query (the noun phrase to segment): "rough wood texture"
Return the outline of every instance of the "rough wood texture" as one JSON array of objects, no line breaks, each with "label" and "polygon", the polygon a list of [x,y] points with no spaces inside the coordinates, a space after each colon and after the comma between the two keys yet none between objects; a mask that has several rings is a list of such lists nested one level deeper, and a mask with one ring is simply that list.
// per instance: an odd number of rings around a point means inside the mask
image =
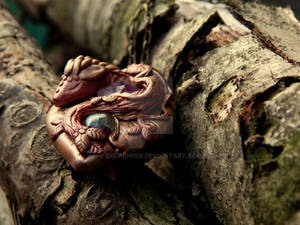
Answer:
[{"label": "rough wood texture", "polygon": [[237,18],[239,18],[242,23],[251,28],[258,38],[265,42],[266,46],[274,51],[279,55],[283,57],[287,60],[293,63],[300,63],[300,54],[299,56],[300,48],[300,34],[299,21],[295,17],[291,9],[272,6],[268,6],[258,3],[252,2],[248,2],[243,4],[238,4],[234,11]]},{"label": "rough wood texture", "polygon": [[1,188],[0,191],[0,220],[2,225],[14,225],[14,221],[10,209],[9,203],[6,197],[6,193],[3,192]]},{"label": "rough wood texture", "polygon": [[[156,21],[149,27],[144,16],[136,16],[135,26],[129,25],[139,4],[133,6],[129,4],[136,1],[100,1],[84,0],[70,1],[51,0],[47,6],[51,18],[74,40],[85,48],[91,49],[104,59],[115,60],[116,63],[126,63],[131,47],[136,51],[142,51],[143,41],[131,42],[132,38],[139,39],[146,32],[152,31],[152,39],[146,43],[150,51],[149,62],[163,72],[166,77],[173,78],[178,106],[178,130],[181,134],[175,140],[182,140],[186,151],[192,155],[187,164],[193,177],[193,185],[190,189],[196,200],[205,200],[223,224],[237,225],[268,224],[299,224],[300,160],[298,151],[300,146],[299,101],[299,82],[300,78],[299,57],[299,34],[300,25],[289,9],[237,0],[225,1],[230,10],[223,4],[214,4],[198,1],[179,0],[175,2],[179,8],[174,14],[174,3],[166,1],[155,1],[154,9],[160,5],[162,9],[152,12]],[[200,218],[189,217],[190,221],[183,217],[182,208],[189,208],[172,194],[172,200],[165,198],[167,191],[172,191],[161,183],[157,186],[147,170],[143,171],[146,175],[134,174],[119,186],[109,185],[105,181],[76,176],[63,164],[52,176],[45,178],[53,181],[51,186],[44,189],[44,194],[36,196],[39,201],[50,202],[61,216],[55,217],[54,221],[65,225],[68,218],[91,224],[98,220],[106,224],[116,224],[124,222],[127,217],[127,224],[199,224]],[[12,175],[14,187],[23,186],[24,179],[19,179],[24,172]],[[26,90],[12,89],[26,95],[33,102],[41,96],[25,94]],[[41,204],[35,203],[34,212],[44,211]],[[196,201],[197,208],[188,215],[201,213],[199,202]],[[31,120],[37,124],[45,111],[41,110],[39,116]],[[131,26],[136,31],[133,36],[128,37],[128,30]],[[36,109],[32,104],[25,101],[25,109]],[[159,204],[165,209],[160,213],[154,208]],[[36,130],[33,125],[27,124],[20,127]],[[15,115],[18,108],[11,107],[11,115]],[[22,150],[17,155],[26,155],[26,148]],[[7,113],[6,102],[1,114]],[[172,16],[164,16],[168,12],[173,12]],[[9,123],[6,116],[2,123]],[[25,146],[24,143],[10,142]],[[12,171],[3,166],[4,171]],[[109,212],[116,216],[108,217]],[[88,217],[96,214],[100,217]],[[8,140],[7,133],[3,133]],[[160,190],[157,195],[154,191]],[[39,86],[34,85],[34,90]]]},{"label": "rough wood texture", "polygon": [[[253,34],[242,37],[236,42],[206,53],[203,57],[190,61],[193,65],[191,70],[186,72],[185,77],[193,77],[184,82],[180,90],[193,85],[199,90],[198,94],[180,102],[179,109],[182,137],[185,141],[186,149],[192,153],[199,153],[199,157],[195,159],[191,166],[191,170],[195,176],[194,189],[196,194],[204,188],[211,206],[224,224],[282,224],[300,209],[297,205],[299,190],[299,158],[298,154],[299,144],[299,122],[295,122],[299,116],[299,85],[300,71],[297,58],[300,52],[298,48],[293,48],[293,43],[298,43],[295,30],[300,28],[300,23],[291,17],[291,11],[275,7],[271,10],[266,6],[249,3],[242,4],[241,8],[252,6],[251,10],[245,11],[243,15],[254,18],[260,14],[260,9],[264,8],[264,24],[259,32],[258,27],[245,23],[251,30]],[[273,26],[288,30],[293,30],[293,35],[283,35],[284,32],[271,32]],[[274,11],[287,14],[272,20]],[[288,223],[297,223],[295,215]],[[244,17],[238,17],[239,20],[244,21]],[[281,24],[290,24],[283,28]],[[293,41],[286,41],[290,37]],[[276,37],[271,39],[269,35]]]},{"label": "rough wood texture", "polygon": [[[165,32],[159,42],[156,42],[152,50],[151,59],[150,63],[155,67],[160,69],[162,73],[167,77],[174,75],[174,70],[182,63],[181,60],[187,60],[187,55],[194,51],[204,52],[201,45],[209,33],[217,33],[226,35],[226,31],[228,36],[235,32],[238,37],[247,33],[249,33],[249,30],[233,18],[225,4],[216,4],[216,5],[204,2],[186,1],[177,1],[179,8],[172,20],[172,25],[170,29]],[[221,21],[225,21],[223,25],[217,26]],[[218,40],[224,40],[226,37],[219,37]]]},{"label": "rough wood texture", "polygon": [[[74,39],[79,44],[85,48],[90,50],[99,56],[104,60],[114,60],[114,63],[119,64],[126,56],[128,51],[130,40],[132,38],[136,39],[139,34],[147,29],[147,16],[145,13],[145,1],[135,0],[108,0],[100,1],[96,0],[78,1],[71,1],[65,2],[57,0],[49,0],[47,8],[48,13],[50,16],[61,29],[65,33]],[[150,23],[173,12],[176,7],[173,0],[158,0],[153,1],[153,5],[149,10],[153,21],[150,21]],[[133,29],[133,37],[130,37],[130,29]]]},{"label": "rough wood texture", "polygon": [[[300,70],[298,66],[291,65],[279,56],[262,46],[253,35],[247,35],[236,42],[208,53],[196,63],[198,79],[201,90],[191,101],[181,102],[179,109],[182,123],[181,127],[187,150],[198,153],[200,157],[195,160],[192,169],[201,186],[193,189],[205,188],[211,204],[221,219],[229,224],[254,224],[254,219],[264,224],[281,224],[285,219],[278,216],[280,210],[282,217],[288,217],[293,209],[287,206],[295,203],[298,189],[294,182],[300,179],[299,175],[295,174],[292,171],[298,171],[293,163],[297,154],[297,145],[291,148],[291,142],[295,141],[292,133],[297,133],[300,125],[294,122],[293,127],[283,125],[289,120],[293,121],[300,111],[295,102],[298,97],[290,89],[294,89],[298,86]],[[291,177],[283,179],[280,175],[292,173]],[[273,107],[282,113],[282,118],[274,112]],[[290,108],[290,112],[293,116],[286,114],[285,106]],[[278,99],[284,92],[286,92],[284,101]],[[296,155],[289,157],[288,148]],[[275,193],[282,191],[282,199]],[[278,165],[280,161],[284,161],[285,166]],[[294,189],[289,192],[281,188]],[[288,101],[287,93],[291,93]],[[279,100],[283,105],[278,104]]]},{"label": "rough wood texture", "polygon": [[[131,163],[121,166],[119,178],[116,183],[112,183],[99,173],[89,176],[81,176],[73,171],[64,161],[51,144],[45,126],[45,114],[51,104],[50,99],[55,88],[58,80],[34,42],[19,26],[8,12],[2,2],[0,8],[0,145],[0,180],[2,190],[7,194],[13,217],[17,224],[143,224],[193,224],[192,219],[187,218],[184,211],[186,207],[198,210],[192,199],[188,197],[184,198],[172,190],[148,169],[138,163]],[[6,219],[10,219],[8,214]]]}]

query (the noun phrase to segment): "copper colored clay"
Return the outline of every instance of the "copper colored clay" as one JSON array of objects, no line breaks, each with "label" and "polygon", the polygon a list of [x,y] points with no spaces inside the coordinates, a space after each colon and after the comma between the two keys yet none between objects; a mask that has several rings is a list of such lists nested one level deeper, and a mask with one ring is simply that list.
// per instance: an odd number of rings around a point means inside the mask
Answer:
[{"label": "copper colored clay", "polygon": [[86,172],[91,171],[117,158],[121,158],[125,155],[143,151],[150,144],[164,134],[170,133],[173,110],[170,103],[172,92],[165,80],[156,69],[144,64],[133,64],[124,69],[120,69],[114,65],[99,61],[90,57],[78,56],[77,58],[69,60],[53,97],[53,105],[47,115],[46,122],[52,140],[56,148],[73,167],[77,171]]}]

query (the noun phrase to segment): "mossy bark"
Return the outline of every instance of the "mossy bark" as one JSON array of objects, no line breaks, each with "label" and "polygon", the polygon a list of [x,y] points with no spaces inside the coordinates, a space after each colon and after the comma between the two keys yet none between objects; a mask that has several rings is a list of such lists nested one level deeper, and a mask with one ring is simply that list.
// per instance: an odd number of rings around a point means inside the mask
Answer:
[{"label": "mossy bark", "polygon": [[[146,31],[148,23],[152,23],[165,16],[173,13],[176,8],[173,0],[162,0],[148,1],[153,3],[148,11],[154,21],[148,21],[148,16],[145,7],[147,1],[133,0],[107,0],[100,1],[96,0],[78,1],[70,1],[66,2],[55,0],[49,0],[46,9],[49,15],[61,29],[65,34],[71,37],[84,48],[89,50],[95,54],[101,57],[102,60],[110,60],[117,64],[121,63],[127,55],[128,49],[130,45],[130,39],[134,38],[137,39],[139,33]],[[131,37],[130,30],[133,29],[133,37]]]},{"label": "mossy bark", "polygon": [[[8,200],[12,217],[15,224],[127,224],[194,224],[185,214],[184,208],[194,204],[192,199],[185,198],[171,189],[164,183],[150,170],[138,163],[131,163],[123,166],[116,182],[109,181],[103,174],[80,175],[74,172],[58,153],[52,145],[45,127],[45,115],[51,104],[52,94],[58,82],[58,76],[52,70],[34,41],[27,33],[22,30],[9,12],[2,1],[0,7],[0,145],[0,185]],[[10,215],[1,213],[0,218],[5,217],[2,221],[11,221]],[[7,209],[5,201],[1,201],[1,208]],[[161,213],[157,213],[157,207],[161,209]],[[1,199],[5,199],[1,191]]]},{"label": "mossy bark", "polygon": [[298,202],[298,197],[300,189],[299,183],[300,179],[298,171],[299,131],[299,91],[300,71],[298,58],[300,50],[291,46],[299,42],[297,34],[300,28],[299,22],[293,18],[290,10],[277,7],[272,7],[256,3],[238,3],[230,10],[236,18],[250,29],[252,33],[241,37],[233,43],[209,51],[202,56],[190,61],[192,68],[187,71],[185,76],[192,79],[183,80],[183,90],[187,89],[186,84],[193,80],[192,84],[197,87],[198,93],[186,99],[181,98],[178,106],[182,137],[185,142],[186,150],[199,156],[192,160],[191,169],[195,180],[194,190],[205,191],[211,206],[221,221],[227,224],[287,224],[299,223],[296,216],[299,209]]},{"label": "mossy bark", "polygon": [[[190,191],[197,203],[204,199],[223,224],[299,224],[299,194],[300,190],[299,157],[299,82],[300,78],[299,57],[299,37],[300,23],[294,18],[290,9],[239,0],[223,1],[227,4],[214,4],[198,1],[156,1],[151,12],[154,19],[150,27],[144,12],[134,20],[134,10],[139,7],[138,1],[95,1],[80,0],[64,2],[57,0],[49,0],[45,7],[50,16],[67,35],[83,47],[91,50],[99,57],[120,64],[126,64],[131,48],[142,53],[144,32],[152,31],[152,39],[148,41],[149,58],[147,62],[163,72],[166,78],[173,80],[177,105],[177,114],[174,137],[183,142],[184,150],[190,155],[187,165],[193,178],[193,184]],[[110,199],[123,199],[114,207],[118,215],[130,215],[127,224],[184,224],[189,222],[186,218],[182,219],[182,203],[174,205],[162,197],[166,192],[158,195],[153,192],[156,188],[145,188],[152,183],[134,174],[134,188],[135,192],[128,191],[120,193],[112,186],[105,186],[105,191],[100,191],[103,181],[88,180],[78,177],[71,182],[69,173],[59,168],[57,174],[50,179],[58,179],[59,188],[66,186],[68,191],[77,201],[69,200],[66,205],[59,203],[65,194],[48,189],[45,202],[56,197],[52,205],[58,205],[58,212],[64,212],[57,221],[64,223],[73,215],[76,221],[81,221],[93,212],[84,211],[84,204],[105,204]],[[165,201],[160,202],[164,209],[162,213],[157,213],[154,209],[161,196]],[[105,220],[106,224],[122,223],[125,217],[119,216],[116,221]],[[177,142],[173,141],[173,145],[165,146],[168,152],[176,151]],[[130,26],[135,28],[134,36],[129,35]],[[104,202],[97,198],[98,194],[104,198]],[[179,214],[171,216],[174,211],[179,210]],[[196,224],[201,220],[194,220],[190,223]],[[132,37],[137,39],[133,47]],[[198,207],[195,213],[201,213]]]}]

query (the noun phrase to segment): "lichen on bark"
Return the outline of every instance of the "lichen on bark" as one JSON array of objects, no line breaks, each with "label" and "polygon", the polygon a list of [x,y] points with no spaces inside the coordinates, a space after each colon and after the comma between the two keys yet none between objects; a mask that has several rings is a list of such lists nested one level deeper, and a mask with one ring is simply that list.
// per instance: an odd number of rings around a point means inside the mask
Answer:
[{"label": "lichen on bark", "polygon": [[[280,151],[266,163],[262,165],[259,171],[257,171],[253,182],[255,192],[252,192],[253,205],[253,209],[257,214],[257,223],[274,224],[282,224],[289,218],[299,210],[297,206],[299,200],[300,186],[300,172],[299,163],[300,157],[299,153],[300,145],[300,126],[298,117],[300,108],[296,106],[300,98],[300,85],[299,81],[292,84],[270,99],[265,104],[266,116],[270,122],[270,126],[263,136],[263,143],[268,146],[273,147],[281,147]],[[266,207],[270,210],[265,211]]]},{"label": "lichen on bark", "polygon": [[[148,188],[153,193],[159,193],[165,184],[161,183],[159,188],[150,185],[156,178],[151,171],[143,171],[144,167],[140,165],[142,169],[132,171],[127,173],[128,166],[124,167],[121,171],[126,168],[121,176],[125,180],[117,184],[110,181],[102,174],[94,174],[90,176],[80,175],[74,172],[58,153],[52,145],[45,126],[45,115],[51,104],[52,95],[58,82],[58,77],[52,70],[34,41],[19,26],[4,6],[0,5],[0,98],[0,179],[1,189],[7,194],[13,218],[20,224],[69,224],[73,222],[77,224],[123,224],[143,217],[143,222],[152,224],[150,219],[142,216],[144,212],[136,210],[127,194],[130,189],[127,185],[133,184],[137,189]],[[165,203],[162,197],[167,193],[175,198],[177,194],[165,187],[163,193],[157,197],[157,204],[164,204],[168,211],[181,214],[184,220],[189,221],[182,208],[175,206],[182,204],[183,200]],[[143,210],[151,212],[155,212],[152,204],[145,204]],[[165,221],[164,217],[156,215],[155,221]],[[128,215],[134,207],[136,212]],[[134,178],[130,179],[130,174],[135,174]],[[136,196],[136,201],[139,201],[139,196]],[[144,186],[140,186],[143,180]]]},{"label": "lichen on bark", "polygon": [[[179,110],[180,116],[182,122],[181,127],[187,150],[200,154],[200,158],[194,160],[191,168],[195,177],[195,183],[201,183],[207,193],[211,206],[225,224],[240,224],[240,220],[245,224],[252,224],[258,222],[269,224],[273,222],[270,218],[277,218],[276,224],[280,224],[286,219],[276,217],[276,213],[280,213],[280,209],[274,204],[268,204],[269,213],[266,217],[265,207],[258,208],[257,205],[264,205],[268,195],[264,186],[260,186],[259,180],[264,178],[255,176],[256,168],[254,161],[247,161],[245,143],[249,137],[245,137],[245,129],[251,128],[251,123],[255,122],[255,115],[260,112],[258,108],[269,104],[274,94],[284,90],[275,88],[282,82],[288,85],[298,81],[300,72],[299,68],[287,62],[280,56],[267,49],[252,35],[246,35],[235,42],[207,53],[201,58],[193,62],[197,69],[193,68],[194,74],[198,76],[198,82],[201,87],[199,92],[191,100],[181,102]],[[224,121],[217,121],[211,113],[212,107],[221,103],[215,101],[219,99],[220,91],[223,85],[224,94],[232,92],[224,82],[236,78],[236,86],[231,87],[241,93],[235,98],[231,99],[233,107]],[[283,183],[288,181],[278,179],[279,185],[275,187],[269,182],[267,186],[278,191],[280,186],[287,188]],[[254,99],[264,102],[252,108],[246,107]],[[253,154],[260,159],[256,154],[260,152],[257,145]],[[281,204],[286,206],[290,203],[286,198]],[[282,171],[286,169],[279,167],[275,171]],[[248,136],[255,136],[252,131]],[[243,125],[247,119],[247,126]],[[269,93],[269,89],[275,92]],[[288,212],[284,215],[288,218]],[[287,118],[286,114],[281,117]],[[204,107],[208,105],[208,110]],[[252,97],[260,95],[256,98]],[[289,131],[285,130],[285,134]]]},{"label": "lichen on bark", "polygon": [[[140,167],[122,175],[123,181],[113,184],[101,176],[85,177],[74,173],[53,151],[46,139],[45,129],[41,121],[47,108],[56,82],[55,77],[39,52],[35,50],[15,22],[2,23],[0,35],[1,80],[0,85],[0,126],[8,129],[0,129],[0,151],[0,175],[5,179],[5,189],[19,207],[18,216],[24,220],[41,221],[46,210],[54,222],[60,224],[77,223],[94,224],[99,221],[104,224],[197,224],[200,220],[187,212],[191,207],[198,216],[204,208],[201,203],[204,199],[223,224],[288,224],[299,221],[299,131],[299,49],[298,42],[299,22],[295,20],[290,10],[257,3],[238,1],[222,1],[228,4],[212,4],[208,2],[177,0],[178,10],[173,1],[156,1],[151,11],[154,16],[152,31],[160,31],[151,42],[150,63],[175,82],[179,127],[186,151],[197,157],[191,158],[187,164],[193,177],[193,184],[189,191],[195,196],[185,199],[171,188]],[[137,0],[115,1],[78,0],[72,1],[49,0],[45,6],[50,16],[68,36],[84,48],[92,50],[103,59],[125,64],[129,45],[128,29],[134,17]],[[147,26],[144,11],[135,21],[134,38],[140,39]],[[29,123],[9,123],[10,115],[19,115]],[[24,176],[30,172],[19,169],[18,165],[25,165],[32,169],[30,176]],[[5,22],[9,16],[5,10],[0,12]],[[9,155],[13,150],[17,159],[16,165]],[[17,194],[19,189],[27,194],[25,199]],[[37,115],[26,119],[25,111]],[[35,187],[28,185],[27,180],[38,183]],[[160,205],[163,209],[160,214],[155,211]],[[20,104],[20,96],[28,98]],[[46,151],[39,151],[39,146],[44,146]],[[43,183],[32,178],[48,180]],[[38,190],[41,194],[32,193]]]}]

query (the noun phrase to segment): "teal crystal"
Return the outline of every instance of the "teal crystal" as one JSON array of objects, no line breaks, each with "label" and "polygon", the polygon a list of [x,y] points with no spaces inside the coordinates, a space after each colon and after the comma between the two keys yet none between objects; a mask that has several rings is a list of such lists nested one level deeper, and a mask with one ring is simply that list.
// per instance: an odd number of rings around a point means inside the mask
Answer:
[{"label": "teal crystal", "polygon": [[111,133],[112,130],[113,131],[115,124],[114,118],[109,114],[107,113],[95,113],[87,116],[84,121],[84,125],[90,127],[97,128],[101,129],[105,131],[108,127]]}]

